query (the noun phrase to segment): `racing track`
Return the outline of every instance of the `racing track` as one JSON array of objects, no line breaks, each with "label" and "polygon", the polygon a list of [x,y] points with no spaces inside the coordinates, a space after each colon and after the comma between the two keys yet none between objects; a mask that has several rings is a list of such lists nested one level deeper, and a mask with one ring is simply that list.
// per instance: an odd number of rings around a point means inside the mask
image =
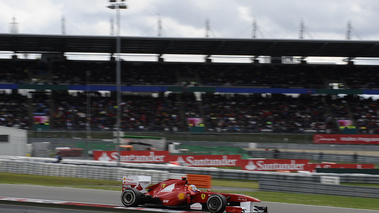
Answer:
[{"label": "racing track", "polygon": [[[9,197],[26,198],[50,200],[68,201],[89,203],[106,204],[120,206],[122,206],[120,199],[120,192],[116,191],[112,191],[88,189],[67,188],[24,185],[0,184],[0,197]],[[379,211],[372,210],[354,209],[345,208],[327,207],[307,205],[292,204],[268,202],[263,202],[258,205],[268,206],[269,213],[344,213],[379,213]],[[41,208],[25,210],[20,211],[22,207],[6,205],[0,203],[0,212],[31,212],[39,213],[52,212],[50,208]],[[70,212],[86,213],[93,212],[95,211],[84,211],[76,210]],[[71,211],[57,210],[55,212],[69,212]],[[255,197],[259,198],[259,194]]]}]

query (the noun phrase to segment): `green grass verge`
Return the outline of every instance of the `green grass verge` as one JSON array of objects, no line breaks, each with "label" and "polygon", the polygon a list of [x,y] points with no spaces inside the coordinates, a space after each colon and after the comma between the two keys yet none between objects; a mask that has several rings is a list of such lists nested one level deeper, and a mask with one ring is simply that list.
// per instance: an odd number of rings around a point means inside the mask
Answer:
[{"label": "green grass verge", "polygon": [[[300,194],[294,193],[267,192],[263,191],[256,191],[254,192],[243,192],[243,194],[259,198],[263,201],[288,203],[303,204],[352,208],[364,209],[379,210],[379,203],[377,199],[352,197],[339,196],[323,195]],[[121,191],[121,181],[109,181],[88,179],[57,177],[43,176],[20,174],[0,173],[0,183],[5,184],[20,184],[41,185],[48,186],[67,187],[86,188]],[[234,180],[212,179],[212,185],[215,186],[237,187],[244,188],[259,189],[259,183],[255,181]],[[227,192],[242,193],[237,191],[229,191]]]}]

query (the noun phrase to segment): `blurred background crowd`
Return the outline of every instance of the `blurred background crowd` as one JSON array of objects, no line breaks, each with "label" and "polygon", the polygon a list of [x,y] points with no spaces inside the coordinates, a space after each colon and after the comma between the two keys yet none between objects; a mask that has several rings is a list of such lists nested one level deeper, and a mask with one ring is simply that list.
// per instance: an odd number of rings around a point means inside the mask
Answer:
[{"label": "blurred background crowd", "polygon": [[[202,92],[203,93],[186,92],[186,88],[195,86],[214,87],[233,87],[329,89],[379,89],[379,73],[376,66],[332,65],[290,64],[247,64],[195,63],[122,62],[122,86],[182,86],[183,92],[133,93],[123,93],[121,108],[121,128],[125,131],[187,131],[191,126],[187,118],[202,118],[200,126],[209,132],[229,132],[254,133],[258,132],[297,133],[309,132],[332,133],[340,132],[339,120],[350,120],[358,133],[379,133],[379,106],[376,99],[355,95],[340,95],[302,94],[298,95],[258,93],[254,94]],[[36,125],[34,115],[49,116],[48,120],[38,125],[49,125],[50,129],[61,130],[114,130],[116,125],[116,116],[117,112],[116,93],[95,91],[37,90],[30,91],[12,90],[0,90],[0,125],[25,129],[31,129]],[[59,61],[52,63],[45,63],[40,60],[0,60],[0,84],[98,85],[115,85],[115,63],[111,61]]]}]

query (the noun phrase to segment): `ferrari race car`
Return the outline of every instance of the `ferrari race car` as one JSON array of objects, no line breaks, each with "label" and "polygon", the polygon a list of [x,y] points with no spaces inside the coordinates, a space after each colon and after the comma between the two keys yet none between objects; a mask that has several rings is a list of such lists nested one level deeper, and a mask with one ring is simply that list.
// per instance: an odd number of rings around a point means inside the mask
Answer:
[{"label": "ferrari race car", "polygon": [[258,206],[254,206],[252,202],[260,202],[260,200],[256,198],[240,194],[222,193],[211,192],[210,190],[204,191],[200,191],[194,185],[190,185],[185,177],[181,179],[171,179],[149,186],[151,182],[151,176],[125,176],[123,179],[121,202],[127,207],[136,207],[140,205],[155,207],[189,210],[191,209],[196,210],[207,211],[213,213],[221,213],[225,212],[230,213],[267,213],[267,207]]}]

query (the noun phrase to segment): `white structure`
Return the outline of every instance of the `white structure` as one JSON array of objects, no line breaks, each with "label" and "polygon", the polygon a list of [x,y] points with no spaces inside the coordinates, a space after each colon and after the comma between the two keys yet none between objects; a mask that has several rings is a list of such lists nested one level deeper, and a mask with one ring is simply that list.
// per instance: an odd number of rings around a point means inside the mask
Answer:
[{"label": "white structure", "polygon": [[336,176],[322,176],[321,175],[320,180],[322,184],[327,184],[340,185],[340,177]]},{"label": "white structure", "polygon": [[14,128],[0,126],[0,155],[17,156],[26,156],[27,132],[27,130],[25,130]]}]

